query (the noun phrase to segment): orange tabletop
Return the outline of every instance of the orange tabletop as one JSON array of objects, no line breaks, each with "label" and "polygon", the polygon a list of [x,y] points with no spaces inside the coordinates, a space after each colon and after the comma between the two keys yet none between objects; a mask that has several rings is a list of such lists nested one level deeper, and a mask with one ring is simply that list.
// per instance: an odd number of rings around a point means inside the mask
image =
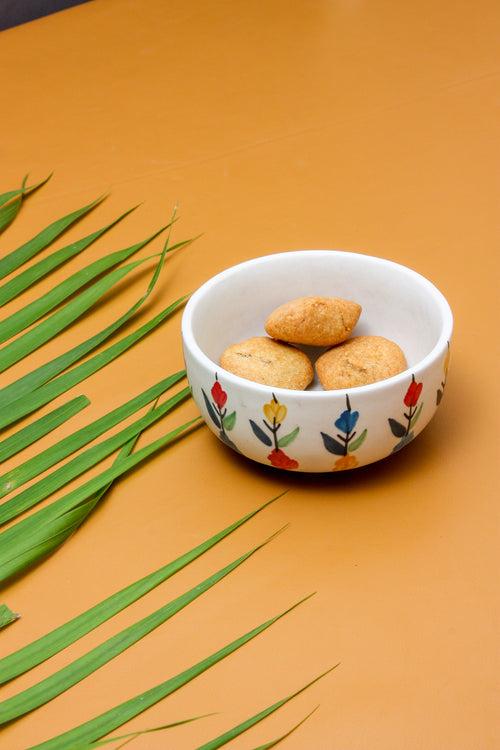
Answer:
[{"label": "orange tabletop", "polygon": [[[406,264],[431,279],[447,296],[456,317],[451,368],[443,404],[429,428],[400,454],[373,466],[340,475],[294,475],[251,463],[223,447],[204,426],[124,478],[72,539],[44,563],[3,590],[1,599],[23,617],[0,635],[1,654],[9,653],[191,547],[284,489],[289,493],[200,560],[80,641],[3,689],[5,698],[34,683],[217,570],[284,525],[289,527],[241,568],[170,621],[75,687],[2,731],[1,748],[19,750],[57,734],[168,678],[313,591],[318,594],[247,646],[125,726],[118,734],[201,714],[218,713],[185,727],[136,739],[134,748],[190,750],[292,691],[338,661],[339,668],[239,740],[234,748],[252,748],[281,734],[319,704],[319,710],[282,744],[291,750],[492,750],[500,746],[495,689],[499,665],[495,646],[499,557],[497,485],[491,469],[498,464],[498,379],[494,370],[497,290],[493,287],[497,218],[495,97],[498,93],[498,2],[414,2],[198,0],[97,0],[2,33],[1,191],[17,186],[26,170],[37,180],[54,170],[52,181],[28,200],[2,239],[3,253],[16,247],[50,221],[109,190],[105,203],[53,245],[58,248],[143,201],[130,217],[74,261],[5,309],[14,310],[91,260],[143,238],[167,220],[175,203],[180,207],[175,239],[203,235],[190,247],[170,259],[152,303],[136,319],[143,321],[217,272],[239,261],[290,248],[341,248],[381,256]],[[55,433],[62,437],[182,366],[179,314],[136,347],[70,393],[88,395],[92,404]],[[29,366],[43,362],[110,322],[142,293],[151,263],[75,325],[29,358]],[[191,401],[141,438],[142,445],[197,413]],[[2,385],[29,369],[26,360],[2,375]]]}]

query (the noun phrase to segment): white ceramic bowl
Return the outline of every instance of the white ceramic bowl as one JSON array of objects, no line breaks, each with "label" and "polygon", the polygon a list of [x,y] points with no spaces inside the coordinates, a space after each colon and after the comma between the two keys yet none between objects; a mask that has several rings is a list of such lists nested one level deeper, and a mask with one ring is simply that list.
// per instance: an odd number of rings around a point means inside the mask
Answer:
[{"label": "white ceramic bowl", "polygon": [[[362,254],[330,250],[310,250],[281,253],[257,258],[232,267],[204,283],[188,302],[182,319],[182,335],[187,372],[194,398],[209,428],[227,445],[255,461],[280,468],[309,472],[321,472],[356,468],[382,459],[406,445],[429,423],[441,399],[446,379],[453,320],[448,303],[435,286],[420,274],[394,262]],[[264,321],[273,309],[291,299],[308,295],[344,297],[361,303],[363,311],[353,335],[381,335],[398,343],[406,354],[409,370],[377,383],[345,390],[324,391],[316,384],[306,391],[273,388],[244,379],[221,369],[219,357],[227,346],[252,336],[264,335]],[[272,432],[273,416],[276,420],[276,430]]]}]

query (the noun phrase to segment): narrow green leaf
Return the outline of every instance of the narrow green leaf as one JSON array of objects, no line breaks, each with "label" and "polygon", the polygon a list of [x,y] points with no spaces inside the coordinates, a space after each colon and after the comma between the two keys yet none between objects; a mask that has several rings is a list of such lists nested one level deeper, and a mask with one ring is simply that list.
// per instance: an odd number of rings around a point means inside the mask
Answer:
[{"label": "narrow green leaf", "polygon": [[81,681],[120,654],[168,620],[219,582],[246,561],[250,557],[267,544],[268,540],[252,549],[204,580],[188,591],[105,641],[93,649],[45,679],[0,703],[0,725],[10,722],[43,705]]},{"label": "narrow green leaf", "polygon": [[365,428],[362,432],[355,440],[351,441],[348,445],[348,451],[352,453],[353,452],[357,450],[363,443],[367,435],[367,429]]},{"label": "narrow green leaf", "polygon": [[90,404],[90,400],[85,396],[81,395],[71,400],[9,436],[9,437],[0,442],[0,463],[15,455],[27,447],[52,431],[75,415]]},{"label": "narrow green leaf", "polygon": [[61,332],[79,318],[89,309],[109,290],[122,279],[150,258],[145,258],[133,262],[110,272],[79,294],[56,312],[0,350],[0,372],[4,371],[34,351]]},{"label": "narrow green leaf", "polygon": [[4,230],[14,219],[17,215],[21,207],[24,196],[35,191],[49,180],[52,175],[39,182],[34,185],[26,187],[27,174],[23,180],[21,188],[9,191],[0,195],[0,232]]},{"label": "narrow green leaf", "polygon": [[223,422],[223,423],[225,430],[230,431],[234,428],[236,421],[236,411],[234,411],[224,417]]},{"label": "narrow green leaf", "polygon": [[[25,483],[87,444],[159,396],[185,376],[185,371],[181,371],[168,377],[96,420],[83,427],[11,470],[0,476],[0,497]],[[0,442],[0,451],[3,446]]]},{"label": "narrow green leaf", "polygon": [[91,608],[24,647],[0,660],[0,685],[24,673],[62,650],[118,613],[181,570],[227,537],[286,493],[281,493],[256,509],[247,514],[187,552],[153,572],[141,578],[103,600]]},{"label": "narrow green leaf", "polygon": [[48,182],[52,176],[52,172],[48,177],[37,183],[31,186],[26,186],[26,182],[29,175],[25,175],[23,179],[21,188],[14,189],[0,194],[0,206],[2,206],[8,202],[13,198],[20,196],[27,195],[34,191]]},{"label": "narrow green leaf", "polygon": [[[90,448],[4,503],[0,507],[0,524],[4,524],[41,501],[101,461],[135,436],[160,419],[190,395],[190,388],[185,388],[160,406],[100,443]],[[67,450],[72,454],[75,443],[79,448],[106,430],[107,417],[99,419],[97,435],[94,435],[93,424],[82,429],[76,437],[72,436],[46,451],[0,477],[0,496],[4,496],[16,487],[34,477],[58,461],[58,454],[63,454]],[[126,417],[158,396],[158,385],[138,397],[116,411],[111,420],[110,427],[122,419],[116,419],[116,412],[125,413]],[[184,370],[161,382],[161,393],[184,377]],[[148,398],[150,392],[154,394]]]},{"label": "narrow green leaf", "polygon": [[161,731],[179,726],[213,715],[214,714],[207,714],[186,719],[156,727],[140,730],[123,735],[109,738],[91,743],[78,744],[73,747],[72,750],[92,750],[117,741],[128,740],[118,747],[117,750],[129,742],[145,734]]},{"label": "narrow green leaf", "polygon": [[83,238],[68,245],[54,252],[47,257],[35,263],[4,284],[0,286],[0,306],[4,305],[16,297],[28,288],[36,283],[48,274],[81,252],[116,225],[137,208],[137,205],[122,214],[107,225]]},{"label": "narrow green leaf", "polygon": [[417,421],[420,416],[423,406],[423,402],[422,402],[413,416],[410,422],[410,429],[414,429],[413,428]]},{"label": "narrow green leaf", "polygon": [[182,297],[171,304],[148,322],[106,349],[71,370],[23,397],[19,397],[10,404],[4,405],[0,409],[0,430],[46,404],[76,385],[108,364],[130,348],[160,325],[186,301],[187,297]]},{"label": "narrow green leaf", "polygon": [[[51,528],[55,529],[54,533],[59,532],[59,526],[66,524],[63,516],[110,482],[133,468],[151,455],[175,440],[183,433],[195,424],[199,422],[201,418],[195,418],[171,431],[166,435],[153,442],[109,468],[66,495],[7,529],[0,534],[0,583],[27,567],[26,560],[21,567],[14,559],[43,541],[48,532],[43,525],[50,523]],[[38,558],[34,555],[28,564],[34,564]]]},{"label": "narrow green leaf", "polygon": [[[3,407],[9,405],[8,413],[12,407],[13,402],[38,388],[62,372],[101,344],[126,323],[140,308],[146,301],[154,290],[164,264],[165,251],[162,253],[145,292],[128,311],[103,330],[66,352],[22,377],[0,390],[0,415],[4,414]],[[0,416],[1,428],[11,423],[17,418],[5,421]],[[170,307],[171,311],[185,299],[185,297]],[[81,379],[77,378],[73,384],[80,382],[88,376],[84,375]],[[64,387],[58,394],[62,393],[68,388]],[[52,395],[44,403],[56,397]],[[29,413],[29,409],[20,416]],[[33,408],[38,408],[42,403]],[[13,412],[17,413],[15,407]],[[78,368],[74,368],[73,373]]]},{"label": "narrow green leaf", "polygon": [[281,437],[278,441],[278,445],[280,448],[288,446],[289,444],[293,442],[299,433],[300,429],[297,425],[297,427],[289,433]]},{"label": "narrow green leaf", "polygon": [[284,734],[277,738],[271,741],[258,746],[253,750],[270,750],[275,747],[280,743],[287,738],[293,733],[308,720],[313,713],[320,707],[317,706],[299,722]]},{"label": "narrow green leaf", "polygon": [[232,654],[301,604],[305,598],[285,611],[273,617],[184,671],[135,697],[118,705],[97,717],[65,733],[32,747],[28,750],[68,750],[73,747],[79,742],[91,742],[98,739],[107,734],[177,690],[198,676],[223,659]]},{"label": "narrow green leaf", "polygon": [[76,272],[45,294],[9,316],[0,322],[0,344],[16,335],[48,313],[94,279],[138,252],[156,237],[158,232],[145,240],[122,250],[114,252],[103,257]]},{"label": "narrow green leaf", "polygon": [[[6,569],[6,576],[10,575],[9,570],[21,571],[53,552],[74,533],[112,487],[112,480],[88,500],[80,504],[76,509],[63,514],[63,523],[57,518],[53,524],[46,524],[43,528],[43,533],[38,535],[39,542],[30,546],[24,552],[12,559]],[[139,437],[138,434],[121,449],[114,463],[117,464],[131,453]]]},{"label": "narrow green leaf", "polygon": [[11,610],[6,604],[0,604],[0,630],[11,624],[18,619],[19,619],[19,615]]},{"label": "narrow green leaf", "polygon": [[[325,676],[334,670],[339,665],[337,664],[312,680],[306,685],[289,695],[264,709],[250,718],[241,723],[214,739],[196,748],[196,750],[216,750],[234,739],[269,716],[297,696],[302,693]],[[270,745],[265,745],[261,747],[267,747]]]},{"label": "narrow green leaf", "polygon": [[[8,275],[49,245],[68,228],[86,214],[103,201],[106,196],[103,195],[84,207],[70,213],[52,223],[30,240],[15,250],[0,259],[0,279]],[[1,228],[1,217],[0,219],[0,230]]]}]

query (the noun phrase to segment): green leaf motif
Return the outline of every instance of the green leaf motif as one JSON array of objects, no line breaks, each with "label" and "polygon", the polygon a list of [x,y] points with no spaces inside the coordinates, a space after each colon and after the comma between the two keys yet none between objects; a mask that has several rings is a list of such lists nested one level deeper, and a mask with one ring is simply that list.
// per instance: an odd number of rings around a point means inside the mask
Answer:
[{"label": "green leaf motif", "polygon": [[11,610],[6,604],[0,604],[0,630],[11,624],[19,619],[19,615]]},{"label": "green leaf motif", "polygon": [[410,422],[410,429],[414,429],[413,428],[421,414],[424,403],[422,402],[413,416]]},{"label": "green leaf motif", "polygon": [[300,430],[299,426],[298,426],[289,433],[283,436],[278,440],[278,444],[279,448],[286,447],[294,441],[298,435]]},{"label": "green leaf motif", "polygon": [[357,450],[362,445],[366,438],[367,434],[367,429],[365,428],[362,433],[348,444],[348,451],[351,453]]},{"label": "green leaf motif", "polygon": [[223,420],[223,424],[224,428],[226,431],[230,431],[234,428],[236,421],[236,411],[233,411],[233,412],[225,416]]}]

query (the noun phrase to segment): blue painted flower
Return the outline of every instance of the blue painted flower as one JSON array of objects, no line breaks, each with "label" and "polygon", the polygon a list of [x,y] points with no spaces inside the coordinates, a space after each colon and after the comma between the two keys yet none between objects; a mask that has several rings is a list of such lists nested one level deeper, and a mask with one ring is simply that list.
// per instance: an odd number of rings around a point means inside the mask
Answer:
[{"label": "blue painted flower", "polygon": [[354,428],[358,420],[359,416],[359,411],[344,410],[341,414],[339,418],[335,422],[335,426],[342,432],[346,434],[350,433]]}]

